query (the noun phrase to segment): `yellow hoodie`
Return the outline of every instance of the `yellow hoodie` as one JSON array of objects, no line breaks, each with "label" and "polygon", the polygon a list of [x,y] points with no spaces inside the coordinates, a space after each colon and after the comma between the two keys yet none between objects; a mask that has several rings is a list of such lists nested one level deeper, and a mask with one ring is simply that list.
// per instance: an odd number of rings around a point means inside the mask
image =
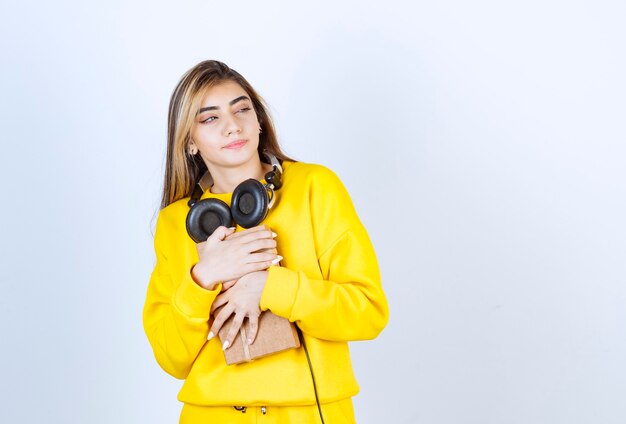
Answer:
[{"label": "yellow hoodie", "polygon": [[[347,341],[375,338],[388,322],[388,307],[381,285],[376,257],[368,236],[355,211],[350,198],[342,183],[332,171],[320,165],[284,161],[283,187],[276,192],[276,201],[264,222],[277,234],[277,251],[283,258],[280,267],[270,267],[260,307],[295,322],[302,331],[311,358],[321,403],[331,402],[354,396],[359,389],[353,374]],[[199,405],[312,405],[315,400],[309,368],[302,348],[289,350],[242,364],[226,366],[218,337],[207,341],[211,305],[222,286],[211,291],[203,289],[192,280],[190,270],[198,260],[196,246],[186,232],[185,225],[189,197],[170,204],[158,216],[154,242],[156,264],[150,279],[143,314],[144,328],[158,363],[169,375],[186,380],[179,394],[179,401]],[[232,193],[214,194],[207,190],[201,198],[218,198],[229,204]]]}]

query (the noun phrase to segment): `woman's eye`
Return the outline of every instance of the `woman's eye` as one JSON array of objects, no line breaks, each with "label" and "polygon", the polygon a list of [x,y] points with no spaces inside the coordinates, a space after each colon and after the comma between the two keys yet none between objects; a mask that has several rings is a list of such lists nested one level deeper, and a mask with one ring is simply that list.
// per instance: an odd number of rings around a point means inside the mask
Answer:
[{"label": "woman's eye", "polygon": [[207,118],[204,120],[200,122],[204,123],[208,123],[212,122],[218,118],[214,116],[211,116]]},{"label": "woman's eye", "polygon": [[246,107],[241,109],[237,112],[246,112],[250,110],[250,107]]}]

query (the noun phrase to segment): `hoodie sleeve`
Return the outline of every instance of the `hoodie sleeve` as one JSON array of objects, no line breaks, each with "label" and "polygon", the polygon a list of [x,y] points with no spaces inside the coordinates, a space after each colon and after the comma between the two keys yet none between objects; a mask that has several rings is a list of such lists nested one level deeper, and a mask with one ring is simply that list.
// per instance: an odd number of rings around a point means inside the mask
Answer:
[{"label": "hoodie sleeve", "polygon": [[270,267],[261,302],[261,309],[267,309],[298,324],[302,331],[317,338],[334,341],[344,341],[374,339],[382,330],[388,321],[389,313],[386,298],[382,288],[379,268],[374,250],[366,231],[358,217],[346,189],[334,173],[324,168],[310,184],[309,191],[312,225],[318,249],[318,262],[323,279],[312,278],[300,270],[281,267]]},{"label": "hoodie sleeve", "polygon": [[143,313],[143,321],[144,329],[157,361],[164,371],[177,378],[182,379],[186,378],[195,359],[206,341],[209,327],[208,322],[212,303],[221,290],[221,284],[213,290],[206,290],[195,283],[191,276],[191,268],[178,272],[169,265],[167,254],[167,248],[172,230],[168,226],[161,210],[158,218],[154,241],[156,264],[150,278]]}]

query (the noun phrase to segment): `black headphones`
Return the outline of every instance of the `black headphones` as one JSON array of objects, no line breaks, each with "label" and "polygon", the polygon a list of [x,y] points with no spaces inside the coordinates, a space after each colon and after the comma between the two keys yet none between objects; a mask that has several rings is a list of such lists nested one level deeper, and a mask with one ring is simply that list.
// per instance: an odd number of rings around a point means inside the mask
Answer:
[{"label": "black headphones", "polygon": [[190,208],[186,220],[186,228],[189,235],[196,243],[205,242],[210,235],[220,226],[231,227],[235,223],[245,228],[251,228],[261,223],[267,215],[269,209],[273,206],[275,198],[275,191],[282,187],[282,166],[276,157],[265,150],[264,155],[268,158],[273,169],[265,175],[265,185],[255,179],[248,179],[239,184],[232,193],[231,207],[221,200],[213,198],[199,200],[202,195],[214,183],[208,171],[203,175],[195,186],[188,204]]}]

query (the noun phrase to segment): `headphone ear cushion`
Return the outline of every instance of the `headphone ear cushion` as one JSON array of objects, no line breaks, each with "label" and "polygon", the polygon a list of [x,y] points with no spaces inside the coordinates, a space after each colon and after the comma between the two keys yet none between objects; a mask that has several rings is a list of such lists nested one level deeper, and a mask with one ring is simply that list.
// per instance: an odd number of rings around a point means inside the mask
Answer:
[{"label": "headphone ear cushion", "polygon": [[190,209],[187,215],[186,224],[186,228],[189,235],[196,243],[205,242],[210,235],[220,226],[231,227],[233,226],[232,218],[229,206],[224,202],[218,199],[204,199],[197,202]]},{"label": "headphone ear cushion", "polygon": [[237,186],[233,193],[231,203],[231,210],[233,218],[237,224],[244,228],[250,228],[260,224],[267,215],[269,202],[269,198],[266,187],[256,179],[248,179]]}]

